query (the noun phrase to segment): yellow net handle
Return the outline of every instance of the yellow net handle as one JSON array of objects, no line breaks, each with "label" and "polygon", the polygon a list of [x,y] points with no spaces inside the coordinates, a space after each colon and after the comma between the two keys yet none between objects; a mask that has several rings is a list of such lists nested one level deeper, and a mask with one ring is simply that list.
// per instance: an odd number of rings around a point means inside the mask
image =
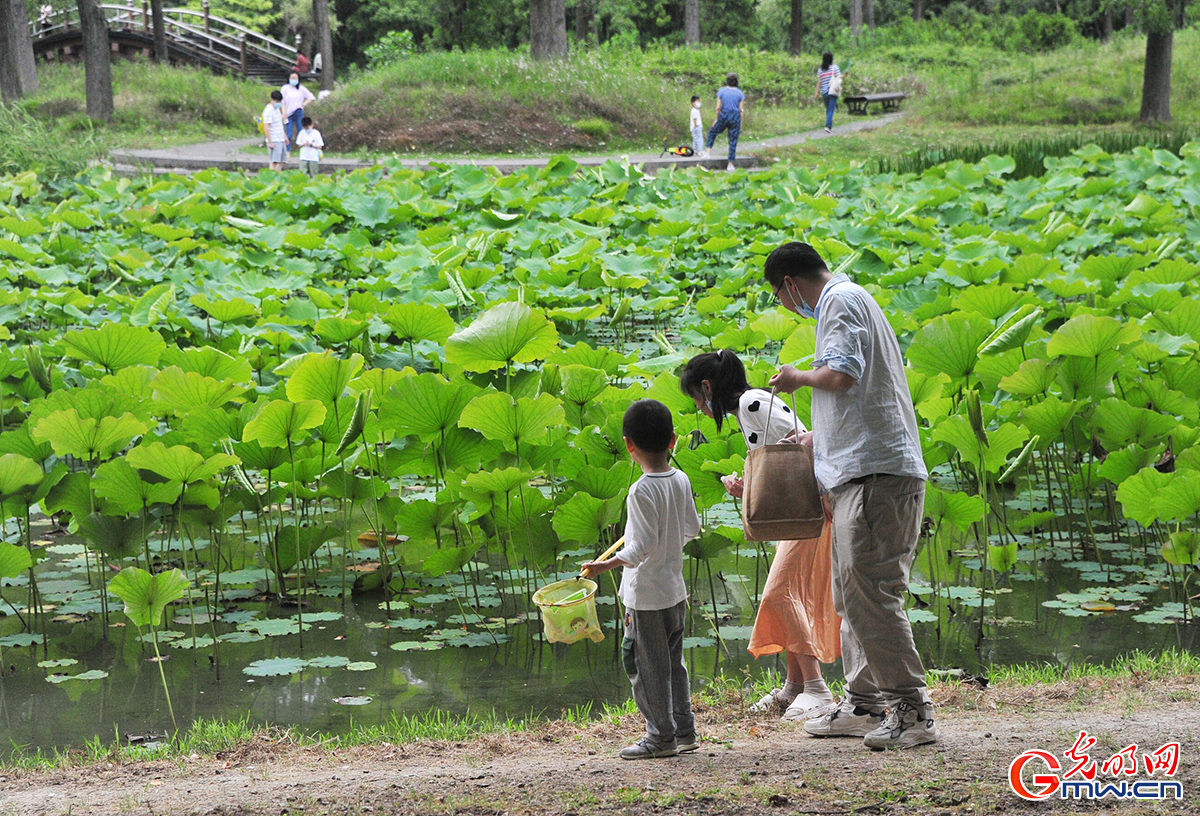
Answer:
[{"label": "yellow net handle", "polygon": [[[623,535],[610,547],[595,560],[602,561],[610,557],[624,544],[625,536]],[[583,576],[584,571],[581,567],[580,575]]]}]

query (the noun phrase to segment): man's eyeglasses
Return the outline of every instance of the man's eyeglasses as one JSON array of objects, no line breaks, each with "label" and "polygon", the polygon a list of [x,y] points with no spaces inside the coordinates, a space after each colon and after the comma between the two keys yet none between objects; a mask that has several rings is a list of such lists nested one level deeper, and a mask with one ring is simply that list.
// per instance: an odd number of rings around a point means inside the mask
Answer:
[{"label": "man's eyeglasses", "polygon": [[780,292],[782,288],[782,283],[780,286],[773,289],[772,296],[775,303],[781,305],[782,303],[780,296]]}]

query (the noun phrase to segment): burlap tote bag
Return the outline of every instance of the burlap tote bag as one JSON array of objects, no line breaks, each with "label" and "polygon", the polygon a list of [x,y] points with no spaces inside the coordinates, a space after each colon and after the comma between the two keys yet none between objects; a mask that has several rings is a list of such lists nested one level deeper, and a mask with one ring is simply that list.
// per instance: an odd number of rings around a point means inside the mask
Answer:
[{"label": "burlap tote bag", "polygon": [[[822,533],[824,514],[817,480],[815,476],[812,448],[797,443],[766,444],[747,453],[743,481],[742,515],[745,538],[751,541],[772,541],[816,538]],[[770,416],[776,391],[772,390],[767,422],[770,428]],[[793,420],[796,424],[793,396]]]}]

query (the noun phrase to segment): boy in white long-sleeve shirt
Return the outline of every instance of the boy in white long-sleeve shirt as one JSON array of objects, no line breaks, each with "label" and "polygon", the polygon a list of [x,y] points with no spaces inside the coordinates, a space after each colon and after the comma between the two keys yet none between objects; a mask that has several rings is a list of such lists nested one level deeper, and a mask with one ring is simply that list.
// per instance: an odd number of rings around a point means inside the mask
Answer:
[{"label": "boy in white long-sleeve shirt", "polygon": [[308,117],[304,117],[301,122],[302,128],[296,139],[296,145],[300,147],[300,169],[306,173],[310,178],[315,177],[319,171],[319,162],[324,144],[321,133],[314,127],[312,119]]},{"label": "boy in white long-sleeve shirt", "polygon": [[623,432],[630,455],[644,473],[629,489],[624,547],[612,558],[584,564],[585,576],[592,577],[618,567],[624,567],[619,594],[626,608],[622,652],[624,666],[631,681],[634,699],[646,722],[646,737],[620,751],[621,758],[631,760],[672,756],[698,749],[694,717],[690,703],[690,684],[682,653],[687,593],[682,566],[684,545],[700,532],[700,523],[688,477],[670,465],[670,454],[675,442],[671,412],[660,402],[644,398],[633,403],[624,415]]},{"label": "boy in white long-sleeve shirt", "polygon": [[689,127],[693,140],[693,150],[695,155],[699,156],[703,149],[704,145],[704,138],[701,114],[701,101],[699,96],[693,96],[691,99],[691,106],[689,122]]}]

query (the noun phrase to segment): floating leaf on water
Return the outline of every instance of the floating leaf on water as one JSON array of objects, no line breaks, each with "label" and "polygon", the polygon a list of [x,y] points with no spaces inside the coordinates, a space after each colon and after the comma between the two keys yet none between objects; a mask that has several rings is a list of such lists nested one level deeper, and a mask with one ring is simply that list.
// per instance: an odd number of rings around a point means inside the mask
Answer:
[{"label": "floating leaf on water", "polygon": [[[255,633],[267,636],[279,636],[297,634],[301,631],[300,622],[295,619],[285,619],[271,618],[273,619],[256,620],[243,623],[238,625],[238,630]],[[306,619],[303,624],[304,630],[308,630],[310,626]]]},{"label": "floating leaf on water", "polygon": [[238,631],[228,633],[218,636],[219,641],[230,643],[250,643],[259,642],[265,640],[265,636],[254,632]]},{"label": "floating leaf on water", "polygon": [[[321,612],[303,613],[303,623],[329,622],[344,619],[344,614],[340,612],[327,611]],[[296,620],[296,616],[293,616],[292,620]]]},{"label": "floating leaf on water", "polygon": [[308,666],[316,668],[340,668],[348,666],[350,662],[348,657],[334,655],[336,656],[323,656],[312,658],[308,660]]},{"label": "floating leaf on water", "polygon": [[432,651],[442,649],[445,645],[439,641],[398,641],[390,645],[391,649],[397,651]]},{"label": "floating leaf on water", "polygon": [[437,622],[433,620],[420,618],[403,618],[386,621],[386,625],[393,629],[413,631],[436,628]]},{"label": "floating leaf on water", "polygon": [[37,662],[38,667],[43,668],[57,668],[75,665],[79,662],[76,659],[66,658],[61,659],[45,660]]},{"label": "floating leaf on water", "polygon": [[6,648],[15,647],[29,646],[42,643],[43,639],[40,634],[32,633],[20,633],[16,634],[0,637],[0,647]]},{"label": "floating leaf on water", "polygon": [[911,623],[926,622],[934,622],[938,620],[938,616],[929,610],[918,608],[911,608],[907,610],[907,615]]},{"label": "floating leaf on water", "polygon": [[371,703],[374,698],[367,696],[345,696],[341,697],[333,698],[332,702],[339,705],[350,706],[363,706]]},{"label": "floating leaf on water", "polygon": [[215,642],[211,635],[202,635],[194,638],[186,637],[173,640],[168,644],[172,648],[184,650],[193,649],[201,649],[213,646]]},{"label": "floating leaf on water", "polygon": [[257,660],[242,669],[245,674],[258,677],[283,676],[299,673],[306,667],[307,661],[295,658],[270,658]]},{"label": "floating leaf on water", "polygon": [[373,670],[377,667],[376,663],[369,661],[355,661],[347,664],[345,667],[347,671],[362,672]]},{"label": "floating leaf on water", "polygon": [[702,648],[706,648],[716,645],[716,638],[708,637],[686,637],[683,642],[683,649]]},{"label": "floating leaf on water", "polygon": [[59,684],[70,680],[91,681],[105,678],[109,676],[108,672],[100,670],[90,670],[79,674],[71,675],[54,674],[47,676],[46,680],[52,683]]}]

